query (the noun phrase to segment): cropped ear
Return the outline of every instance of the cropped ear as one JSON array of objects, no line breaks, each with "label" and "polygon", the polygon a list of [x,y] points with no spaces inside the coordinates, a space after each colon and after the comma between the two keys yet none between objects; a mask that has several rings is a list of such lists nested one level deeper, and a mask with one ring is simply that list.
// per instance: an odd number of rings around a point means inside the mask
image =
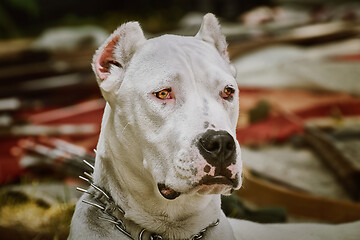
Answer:
[{"label": "cropped ear", "polygon": [[125,72],[132,57],[136,51],[146,40],[142,30],[138,22],[129,22],[122,25],[117,29],[113,33],[96,52],[93,58],[92,66],[96,76],[99,85],[106,100],[106,94],[121,84]]},{"label": "cropped ear", "polygon": [[221,32],[221,29],[218,21],[216,17],[211,13],[207,13],[203,18],[203,20],[199,31],[196,35],[195,37],[200,39],[213,45],[217,49],[219,53],[226,62],[230,63],[230,62],[227,50],[227,43],[225,37]]}]

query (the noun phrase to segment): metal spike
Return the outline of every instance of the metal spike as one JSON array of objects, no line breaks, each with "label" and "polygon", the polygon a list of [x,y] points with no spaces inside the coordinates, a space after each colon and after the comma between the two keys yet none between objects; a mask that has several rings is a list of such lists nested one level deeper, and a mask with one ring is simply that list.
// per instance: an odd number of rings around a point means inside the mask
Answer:
[{"label": "metal spike", "polygon": [[128,237],[133,240],[135,239],[131,236],[131,234],[126,231],[119,226],[120,225],[115,225],[117,229],[127,236]]},{"label": "metal spike", "polygon": [[100,188],[95,185],[96,184],[90,183],[92,187],[99,191],[108,199],[110,199],[110,197]]},{"label": "metal spike", "polygon": [[117,206],[117,209],[123,214],[125,214],[125,212],[121,207]]},{"label": "metal spike", "polygon": [[82,176],[79,176],[79,178],[89,183],[90,184],[92,184],[92,181]]},{"label": "metal spike", "polygon": [[102,206],[98,204],[84,200],[82,200],[82,202],[90,205],[98,208],[103,211],[105,210],[105,207]]},{"label": "metal spike", "polygon": [[84,159],[83,158],[83,162],[87,165],[93,170],[94,170],[94,166]]},{"label": "metal spike", "polygon": [[110,219],[102,217],[98,217],[98,219],[104,220],[114,224],[119,224],[123,225],[122,221],[120,222]]},{"label": "metal spike", "polygon": [[93,183],[92,181],[82,176],[79,176],[79,178],[87,182],[94,188],[98,191],[102,193],[107,199],[110,199],[110,197],[100,188],[94,184]]},{"label": "metal spike", "polygon": [[122,220],[114,218],[117,220],[115,220],[111,219],[102,217],[98,217],[98,219],[101,219],[107,221],[116,225],[120,225],[121,228],[126,231],[126,228]]},{"label": "metal spike", "polygon": [[76,190],[78,190],[78,191],[92,195],[91,193],[84,189],[79,187],[77,187]]},{"label": "metal spike", "polygon": [[86,172],[84,172],[84,175],[91,179],[93,179],[92,175],[90,173]]}]

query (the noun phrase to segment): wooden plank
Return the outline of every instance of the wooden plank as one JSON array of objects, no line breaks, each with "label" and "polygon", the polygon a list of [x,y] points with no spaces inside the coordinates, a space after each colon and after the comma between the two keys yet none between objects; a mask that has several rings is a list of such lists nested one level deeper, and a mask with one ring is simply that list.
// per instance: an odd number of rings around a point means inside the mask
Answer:
[{"label": "wooden plank", "polygon": [[337,147],[335,143],[335,139],[333,139],[317,128],[307,127],[304,137],[309,144],[319,156],[324,163],[333,173],[338,179],[340,184],[342,184],[347,191],[350,196],[355,200],[360,200],[360,170],[355,163],[359,159],[349,159],[349,156],[345,154]]},{"label": "wooden plank", "polygon": [[360,203],[359,203],[328,199],[294,191],[288,189],[271,183],[261,179],[257,178],[247,171],[245,169],[243,188],[236,192],[239,197],[252,203],[260,207],[277,206],[284,207],[290,215],[306,218],[322,222],[337,223],[341,223],[353,221],[360,219]]}]

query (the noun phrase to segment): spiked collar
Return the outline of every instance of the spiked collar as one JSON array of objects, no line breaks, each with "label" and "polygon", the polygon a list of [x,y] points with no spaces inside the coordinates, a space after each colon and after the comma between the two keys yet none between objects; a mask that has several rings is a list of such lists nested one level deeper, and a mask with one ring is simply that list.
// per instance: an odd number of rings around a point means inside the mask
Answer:
[{"label": "spiked collar", "polygon": [[[117,230],[124,235],[133,240],[162,240],[164,239],[161,234],[154,233],[142,228],[137,224],[130,220],[125,218],[125,211],[119,206],[115,203],[110,194],[109,194],[104,190],[100,187],[94,184],[92,179],[92,175],[84,171],[84,175],[87,177],[80,176],[80,178],[90,184],[90,187],[86,190],[78,187],[77,190],[81,191],[88,195],[88,196],[83,199],[82,202],[83,203],[96,208],[101,211],[101,215],[97,218],[115,226]],[[204,238],[208,229],[215,227],[219,224],[219,219],[213,223],[199,232],[191,236],[188,240],[199,240]],[[93,169],[95,168],[85,160],[84,161],[87,165]]]}]

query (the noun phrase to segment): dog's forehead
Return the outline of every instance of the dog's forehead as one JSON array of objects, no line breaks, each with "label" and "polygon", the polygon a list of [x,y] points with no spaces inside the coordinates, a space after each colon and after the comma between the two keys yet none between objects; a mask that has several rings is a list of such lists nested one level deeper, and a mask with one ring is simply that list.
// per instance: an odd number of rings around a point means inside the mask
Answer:
[{"label": "dog's forehead", "polygon": [[173,35],[164,35],[148,40],[143,46],[135,55],[130,68],[131,75],[136,79],[144,79],[143,83],[151,83],[147,80],[158,80],[160,84],[166,85],[166,82],[175,80],[191,81],[195,79],[199,82],[206,81],[208,85],[211,79],[215,80],[227,78],[232,79],[231,73],[229,69],[229,65],[225,62],[217,51],[214,46],[194,37],[188,37]]},{"label": "dog's forehead", "polygon": [[155,38],[149,39],[145,45],[149,52],[153,51],[153,52],[162,57],[167,56],[174,54],[185,55],[189,57],[193,57],[206,56],[210,57],[212,55],[214,59],[213,60],[220,58],[220,56],[214,46],[211,45],[195,37],[189,36],[182,36],[174,35],[166,34],[168,35],[163,35]]},{"label": "dog's forehead", "polygon": [[223,68],[227,68],[227,64],[228,65],[220,55],[218,51],[213,44],[211,44],[195,37],[189,36],[163,35],[163,36],[149,40],[148,43],[149,47],[151,46],[158,57],[167,61],[167,62],[171,62],[175,55],[179,56],[182,61],[189,63],[193,65],[207,65],[211,64],[216,65]]}]

